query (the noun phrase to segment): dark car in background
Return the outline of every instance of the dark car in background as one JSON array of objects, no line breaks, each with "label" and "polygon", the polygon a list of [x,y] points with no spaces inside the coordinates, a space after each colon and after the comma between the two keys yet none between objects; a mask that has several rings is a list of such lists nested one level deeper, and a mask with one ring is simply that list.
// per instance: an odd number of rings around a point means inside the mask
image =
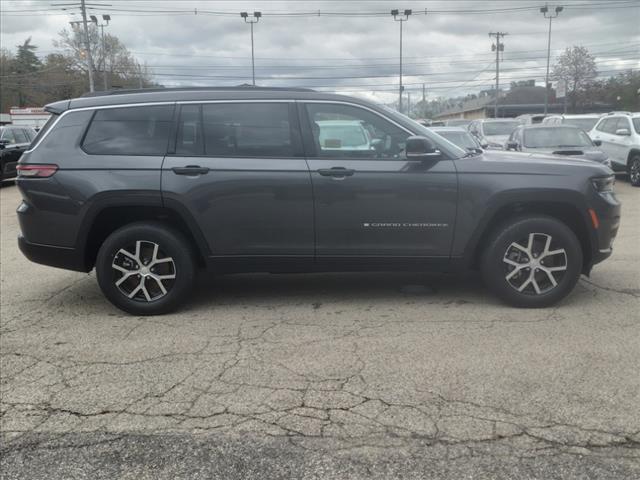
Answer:
[{"label": "dark car in background", "polygon": [[582,158],[600,163],[611,168],[611,162],[606,154],[599,148],[600,142],[591,140],[589,136],[583,130],[576,127],[565,125],[555,125],[551,126],[543,124],[518,127],[514,130],[507,141],[506,146],[507,150],[514,150],[522,152],[549,154]]},{"label": "dark car in background", "polygon": [[482,119],[480,120],[475,120],[469,124],[468,129],[478,140],[484,149],[502,150],[505,146],[505,142],[513,130],[523,124],[519,121],[514,119]]},{"label": "dark car in background", "polygon": [[[508,304],[523,307],[546,307],[569,295],[580,277],[611,254],[620,219],[620,205],[613,190],[614,180],[610,169],[596,163],[567,157],[550,162],[509,152],[477,153],[464,150],[396,111],[364,100],[301,89],[240,87],[213,89],[152,89],[140,92],[121,91],[56,102],[46,107],[52,118],[19,162],[17,184],[23,199],[17,210],[21,231],[17,245],[34,262],[85,272],[94,269],[103,294],[117,307],[140,316],[172,311],[192,293],[197,268],[207,268],[218,273],[413,270],[443,272],[480,271],[487,286]],[[367,132],[369,147],[363,148],[363,140],[351,141],[355,125]]]},{"label": "dark car in background", "polygon": [[0,181],[16,177],[16,167],[17,163],[24,151],[26,151],[33,140],[36,136],[35,130],[30,127],[17,126],[11,125],[0,126]]},{"label": "dark car in background", "polygon": [[431,130],[459,147],[469,151],[481,153],[482,149],[478,140],[465,129],[460,127],[452,127],[446,126],[444,127],[430,127]]}]

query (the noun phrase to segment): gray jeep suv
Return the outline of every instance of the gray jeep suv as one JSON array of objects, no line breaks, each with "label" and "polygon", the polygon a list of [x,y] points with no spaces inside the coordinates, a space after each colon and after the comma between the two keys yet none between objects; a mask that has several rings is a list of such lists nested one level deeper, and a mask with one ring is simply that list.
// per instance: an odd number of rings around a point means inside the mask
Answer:
[{"label": "gray jeep suv", "polygon": [[[619,225],[620,206],[614,194],[612,170],[587,160],[545,157],[513,158],[519,154],[466,152],[403,115],[363,100],[299,89],[232,88],[224,89],[173,89],[130,92],[122,91],[57,102],[46,107],[53,117],[18,163],[18,184],[24,200],[17,209],[22,233],[18,240],[21,251],[34,262],[85,272],[95,268],[99,284],[106,297],[119,308],[137,315],[165,313],[175,308],[190,294],[197,267],[207,267],[218,273],[395,270],[459,271],[479,268],[488,287],[509,304],[526,307],[547,307],[572,291],[581,273],[588,274],[593,265],[608,257]],[[355,139],[353,125],[360,125]],[[338,131],[343,124],[350,132]]]}]

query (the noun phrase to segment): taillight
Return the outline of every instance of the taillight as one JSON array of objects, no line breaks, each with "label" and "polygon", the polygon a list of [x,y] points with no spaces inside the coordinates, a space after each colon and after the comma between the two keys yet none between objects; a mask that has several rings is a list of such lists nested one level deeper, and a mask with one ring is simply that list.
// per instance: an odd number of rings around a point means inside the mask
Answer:
[{"label": "taillight", "polygon": [[23,177],[33,177],[42,178],[51,177],[58,170],[58,166],[54,164],[39,165],[29,164],[23,164],[25,165],[17,164],[17,170],[18,176]]}]

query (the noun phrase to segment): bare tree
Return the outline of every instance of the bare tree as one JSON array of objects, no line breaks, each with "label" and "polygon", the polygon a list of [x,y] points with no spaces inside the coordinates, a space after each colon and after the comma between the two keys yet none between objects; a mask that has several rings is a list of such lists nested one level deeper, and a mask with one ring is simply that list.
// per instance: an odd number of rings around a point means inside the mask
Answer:
[{"label": "bare tree", "polygon": [[553,68],[553,79],[562,80],[566,81],[572,111],[575,111],[581,95],[592,81],[597,77],[597,70],[594,57],[589,52],[587,48],[580,46],[574,46],[565,50],[556,63]]}]

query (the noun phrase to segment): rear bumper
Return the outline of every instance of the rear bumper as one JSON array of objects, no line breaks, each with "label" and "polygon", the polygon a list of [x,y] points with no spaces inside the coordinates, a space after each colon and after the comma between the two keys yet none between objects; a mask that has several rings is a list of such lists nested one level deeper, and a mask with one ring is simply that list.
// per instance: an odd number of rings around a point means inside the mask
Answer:
[{"label": "rear bumper", "polygon": [[87,271],[82,255],[74,248],[57,247],[48,245],[29,243],[22,235],[18,235],[18,245],[20,250],[30,261],[41,264],[70,270],[85,272]]}]

